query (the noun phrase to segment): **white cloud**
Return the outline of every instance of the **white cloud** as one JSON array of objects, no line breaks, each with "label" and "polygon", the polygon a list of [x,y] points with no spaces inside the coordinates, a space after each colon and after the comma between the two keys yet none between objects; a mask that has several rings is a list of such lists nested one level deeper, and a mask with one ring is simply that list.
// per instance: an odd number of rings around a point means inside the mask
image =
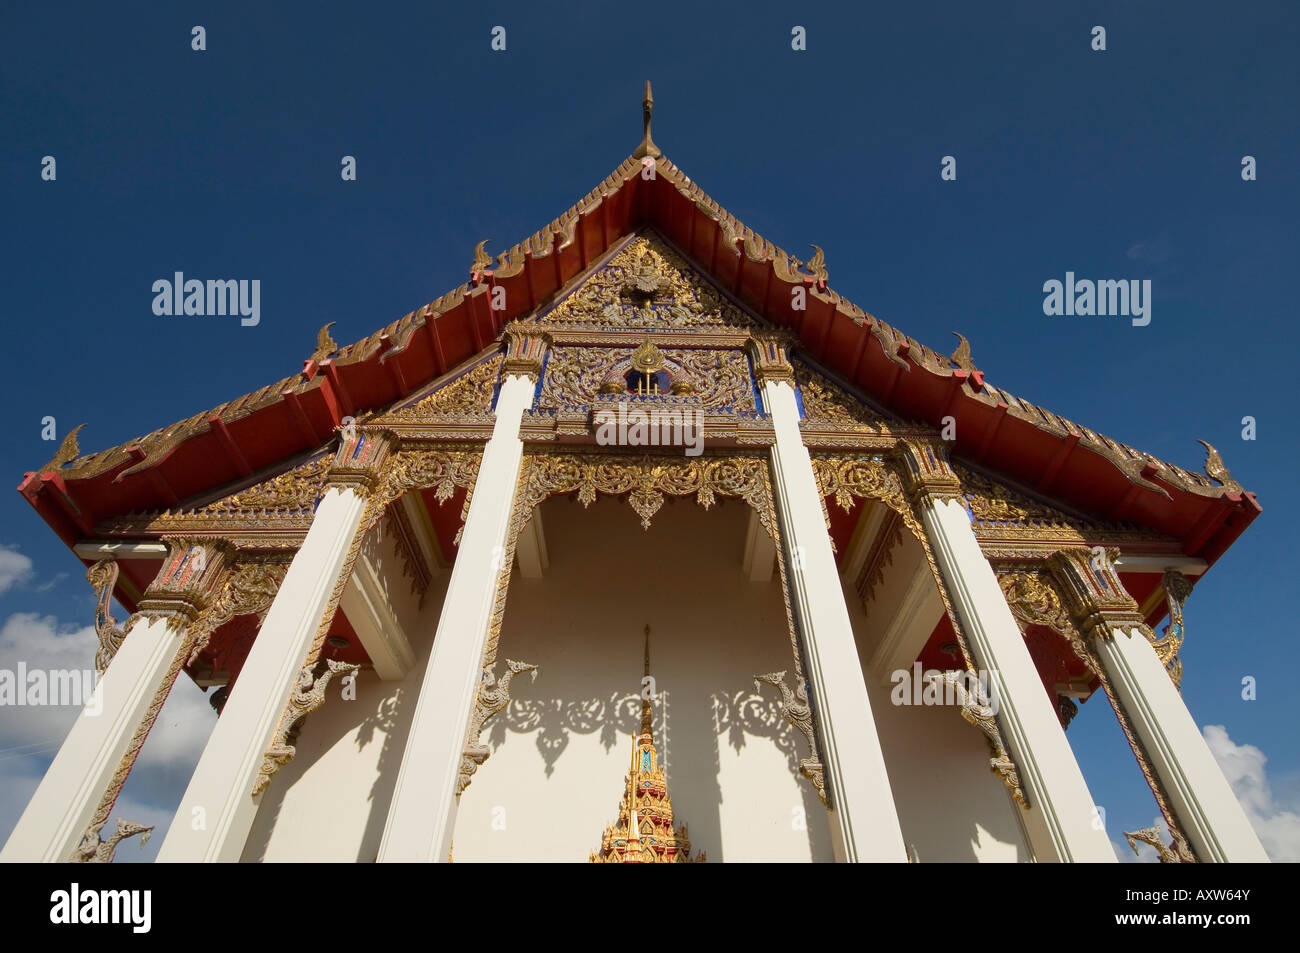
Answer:
[{"label": "white cloud", "polygon": [[1290,806],[1278,804],[1273,795],[1265,768],[1267,758],[1259,748],[1252,745],[1238,745],[1231,740],[1225,726],[1207,724],[1203,729],[1204,737],[1270,858],[1276,862],[1300,862],[1300,814]]},{"label": "white cloud", "polygon": [[[55,618],[34,613],[14,613],[9,616],[0,630],[0,668],[16,673],[19,663],[25,663],[28,670],[93,671],[98,642],[93,627],[61,626]],[[18,705],[13,707],[5,706],[0,717],[0,759],[12,758],[20,754],[52,757],[78,715],[79,707],[46,705]]]},{"label": "white cloud", "polygon": [[0,545],[0,594],[4,593],[15,585],[23,584],[30,578],[32,571],[32,563],[30,559],[15,549]]},{"label": "white cloud", "polygon": [[61,572],[46,582],[36,587],[37,593],[43,593],[48,591],[56,586],[65,579],[68,578],[69,573]]},{"label": "white cloud", "polygon": [[[207,742],[217,717],[206,695],[181,674],[150,733],[103,834],[111,834],[117,817],[158,825],[155,838],[163,837],[182,791]],[[0,844],[5,840],[79,713],[77,707],[23,706],[0,708]],[[98,643],[93,627],[61,626],[54,617],[30,613],[13,613],[0,628],[0,668],[15,671],[20,661],[29,669],[92,670]],[[159,845],[152,841],[141,851],[135,838],[123,843],[117,861],[152,860]]]}]

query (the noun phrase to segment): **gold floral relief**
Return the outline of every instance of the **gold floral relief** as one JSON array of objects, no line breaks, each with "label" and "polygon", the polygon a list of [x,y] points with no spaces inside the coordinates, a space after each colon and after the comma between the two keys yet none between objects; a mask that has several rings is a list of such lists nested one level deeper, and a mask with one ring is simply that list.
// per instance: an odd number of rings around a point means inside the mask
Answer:
[{"label": "gold floral relief", "polygon": [[698,329],[749,328],[757,325],[744,311],[729,301],[663,241],[652,233],[634,239],[555,308],[540,318],[549,324],[612,328]]},{"label": "gold floral relief", "polygon": [[[754,389],[747,358],[740,349],[711,349],[665,348],[660,351],[675,379],[684,377],[692,386],[694,400],[707,409],[720,409],[734,413],[757,413]],[[538,405],[545,409],[570,409],[588,407],[599,396],[602,383],[616,366],[632,356],[634,348],[557,346],[552,349]]]},{"label": "gold floral relief", "polygon": [[330,459],[327,454],[209,504],[195,511],[195,515],[235,515],[241,512],[258,511],[295,511],[312,510]]},{"label": "gold floral relief", "polygon": [[827,378],[802,365],[795,365],[795,376],[801,392],[805,418],[835,424],[837,429],[855,432],[879,433],[888,430],[888,421],[882,416],[871,410],[843,389]]},{"label": "gold floral relief", "polygon": [[485,414],[491,412],[494,390],[498,380],[502,357],[499,353],[412,405],[392,412],[387,416],[394,420],[420,420],[432,416],[447,414]]}]

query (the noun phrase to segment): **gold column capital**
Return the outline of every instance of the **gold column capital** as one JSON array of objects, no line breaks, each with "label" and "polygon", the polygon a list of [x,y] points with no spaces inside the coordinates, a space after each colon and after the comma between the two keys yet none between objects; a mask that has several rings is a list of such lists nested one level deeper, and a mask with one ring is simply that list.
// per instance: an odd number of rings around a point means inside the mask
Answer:
[{"label": "gold column capital", "polygon": [[760,331],[752,333],[746,345],[753,362],[755,376],[760,385],[770,382],[784,382],[794,386],[795,381],[793,368],[789,361],[789,354],[794,349],[795,337],[787,331]]},{"label": "gold column capital", "polygon": [[225,565],[233,558],[234,548],[229,542],[217,538],[183,535],[162,537],[169,551],[161,567],[139,602],[137,613],[131,618],[165,618],[182,620],[187,624],[192,623],[212,598],[222,577]]},{"label": "gold column capital", "polygon": [[536,382],[539,378],[546,353],[553,343],[549,333],[515,322],[506,326],[504,338],[505,354],[501,369],[503,377],[509,375],[525,376]]},{"label": "gold column capital", "polygon": [[964,503],[965,499],[960,481],[950,464],[946,443],[938,439],[909,438],[900,440],[896,451],[910,502],[914,505],[922,502],[954,499]]},{"label": "gold column capital", "polygon": [[339,428],[339,444],[323,478],[321,492],[333,488],[351,488],[362,495],[367,495],[379,485],[386,464],[397,442],[392,432],[385,429],[350,423]]},{"label": "gold column capital", "polygon": [[1048,560],[1060,584],[1061,593],[1082,634],[1087,638],[1097,637],[1109,638],[1113,626],[1145,626],[1137,604],[1124,587],[1114,567],[1119,549],[1081,546],[1062,549],[1052,553]]}]

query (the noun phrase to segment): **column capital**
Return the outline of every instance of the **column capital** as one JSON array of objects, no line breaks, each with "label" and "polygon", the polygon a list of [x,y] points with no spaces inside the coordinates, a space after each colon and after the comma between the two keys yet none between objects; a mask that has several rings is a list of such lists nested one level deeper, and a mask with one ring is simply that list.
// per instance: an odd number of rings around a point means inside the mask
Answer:
[{"label": "column capital", "polygon": [[324,477],[322,491],[334,488],[351,488],[364,496],[378,487],[385,466],[396,442],[394,435],[388,430],[352,424],[339,428],[339,445]]},{"label": "column capital", "polygon": [[790,384],[793,388],[795,382],[793,368],[789,361],[789,354],[793,349],[795,338],[790,332],[779,331],[761,331],[752,333],[747,343],[747,347],[753,361],[755,377],[760,385],[770,382]]},{"label": "column capital", "polygon": [[896,453],[902,468],[909,500],[914,504],[927,501],[958,500],[964,504],[965,500],[960,480],[950,465],[946,443],[937,439],[913,439],[900,440]]},{"label": "column capital", "polygon": [[504,336],[505,354],[502,364],[501,372],[503,376],[514,375],[526,376],[535,383],[539,378],[546,353],[553,341],[548,333],[513,322],[506,327]]},{"label": "column capital", "polygon": [[1113,626],[1146,626],[1136,603],[1124,587],[1114,567],[1114,560],[1120,551],[1115,548],[1091,547],[1073,547],[1053,552],[1048,560],[1060,584],[1060,591],[1084,638],[1109,638]]},{"label": "column capital", "polygon": [[230,543],[221,539],[190,536],[162,537],[168,548],[168,553],[160,569],[140,600],[135,618],[159,619],[163,618],[180,620],[187,624],[192,623],[211,599],[222,576],[225,564],[232,558],[234,550]]}]

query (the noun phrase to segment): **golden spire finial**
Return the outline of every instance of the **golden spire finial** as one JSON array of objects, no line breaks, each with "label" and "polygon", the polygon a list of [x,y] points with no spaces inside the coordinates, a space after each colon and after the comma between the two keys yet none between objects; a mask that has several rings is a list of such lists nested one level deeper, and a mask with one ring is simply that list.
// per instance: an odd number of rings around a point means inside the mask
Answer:
[{"label": "golden spire finial", "polygon": [[[673,810],[667,788],[666,772],[658,756],[651,732],[653,682],[642,681],[642,716],[641,735],[634,742],[631,762],[616,823],[605,828],[599,850],[591,852],[590,861],[597,863],[663,863],[704,862],[704,853],[693,857],[685,824],[678,830],[674,825]],[[649,652],[650,626],[647,622],[644,629],[644,674],[647,679],[650,673]]]},{"label": "golden spire finial", "polygon": [[643,139],[641,143],[633,154],[633,158],[640,159],[646,157],[657,158],[661,156],[662,152],[654,143],[651,136],[651,122],[654,104],[650,81],[647,79],[643,101],[643,118],[644,128]]},{"label": "golden spire finial", "polygon": [[642,704],[641,731],[642,735],[652,735],[652,715],[651,700],[653,696],[653,691],[647,691],[648,686],[654,685],[652,681],[644,681],[650,678],[650,627],[647,623],[644,630],[644,678],[642,684]]}]

